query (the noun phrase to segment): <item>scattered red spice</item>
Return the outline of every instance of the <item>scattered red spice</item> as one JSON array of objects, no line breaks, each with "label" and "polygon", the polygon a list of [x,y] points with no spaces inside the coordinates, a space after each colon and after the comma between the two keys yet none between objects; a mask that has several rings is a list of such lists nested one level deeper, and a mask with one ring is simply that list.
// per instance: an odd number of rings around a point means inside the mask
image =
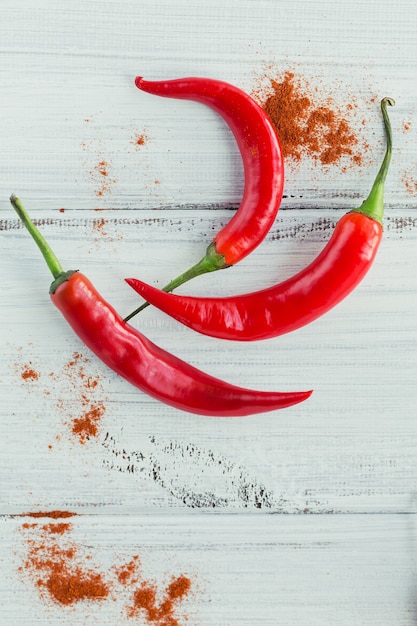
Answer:
[{"label": "scattered red spice", "polygon": [[97,230],[102,230],[106,222],[107,221],[103,218],[96,220],[95,219],[94,226]]},{"label": "scattered red spice", "polygon": [[76,513],[68,511],[60,510],[54,510],[52,511],[48,511],[28,512],[21,515],[24,516],[34,518],[47,518],[58,519],[69,518],[77,515]]},{"label": "scattered red spice", "polygon": [[[105,225],[107,224],[107,220],[103,218],[99,218],[101,219],[94,220],[93,223],[93,228],[96,234],[97,234],[101,237],[107,237],[108,233],[105,229]],[[97,209],[95,210],[99,210],[101,209]]]},{"label": "scattered red spice", "polygon": [[180,626],[180,623],[174,614],[177,604],[190,592],[191,586],[191,580],[185,576],[180,576],[172,579],[170,584],[165,591],[164,596],[159,604],[157,600],[158,593],[158,589],[156,585],[149,582],[144,582],[139,588],[135,590],[133,597],[133,604],[128,613],[130,617],[137,616],[140,612],[144,612],[147,622],[155,624],[159,626]]},{"label": "scattered red spice", "polygon": [[[410,195],[417,196],[417,177],[410,172],[405,172],[402,177],[401,179],[403,183],[405,186],[406,190]],[[413,169],[414,172],[417,171],[417,164]]]},{"label": "scattered red spice", "polygon": [[[24,563],[24,569],[38,588],[42,596],[47,596],[55,602],[61,605],[70,605],[83,601],[91,601],[104,600],[109,596],[110,586],[102,573],[94,569],[85,567],[85,557],[81,554],[80,549],[74,542],[64,537],[72,529],[72,524],[52,523],[45,525],[32,525],[31,536],[27,538],[28,555]],[[24,531],[29,529],[24,526]]]},{"label": "scattered red spice", "polygon": [[119,583],[125,586],[129,584],[136,584],[138,581],[138,568],[140,563],[138,555],[135,555],[130,561],[122,566],[115,568],[115,572]]},{"label": "scattered red spice", "polygon": [[[84,444],[89,440],[97,437],[100,433],[101,421],[106,412],[106,406],[99,375],[87,372],[91,361],[80,352],[74,352],[58,373],[49,372],[49,380],[54,380],[58,383],[63,394],[56,402],[56,409],[62,414],[72,433],[80,443]],[[16,362],[15,367],[16,371],[25,382],[38,380],[42,374],[33,367],[31,362],[23,364]],[[46,396],[51,396],[51,384],[49,383],[40,391]],[[71,393],[71,403],[65,400],[66,395]],[[48,445],[49,449],[52,449],[52,445]]]},{"label": "scattered red spice", "polygon": [[146,617],[148,622],[156,622],[158,618],[158,611],[157,606],[156,591],[154,587],[148,583],[143,583],[142,586],[135,591],[133,596],[134,604],[129,613],[129,617],[133,617],[140,610],[146,611]]},{"label": "scattered red spice", "polygon": [[[65,364],[60,378],[66,378],[68,382],[73,390],[73,401],[75,400],[80,410],[80,414],[75,416],[73,412],[67,416],[71,430],[81,444],[85,444],[89,440],[98,436],[100,429],[100,422],[106,412],[106,407],[103,399],[96,399],[96,394],[102,392],[99,375],[87,374],[86,368],[90,361],[79,352],[74,352],[71,359]],[[64,400],[58,401],[58,407],[66,412]]]},{"label": "scattered red spice", "polygon": [[[21,530],[24,534],[27,552],[22,565],[19,569],[37,588],[42,599],[49,600],[62,607],[66,607],[83,602],[123,601],[124,605],[123,609],[128,618],[142,617],[149,623],[158,626],[180,626],[180,620],[174,615],[178,605],[190,592],[192,585],[190,578],[184,575],[173,577],[169,585],[161,592],[157,584],[142,578],[139,570],[140,560],[138,555],[133,556],[129,561],[120,565],[114,565],[107,571],[94,565],[92,555],[78,544],[71,536],[72,523],[54,522],[46,524],[35,523],[22,525]],[[29,514],[33,516],[49,516],[50,513]],[[187,615],[182,615],[183,619],[187,622]]]},{"label": "scattered red spice", "polygon": [[148,135],[144,132],[140,133],[136,133],[131,143],[134,145],[137,150],[139,149],[147,143],[149,139]]},{"label": "scattered red spice", "polygon": [[110,175],[111,169],[112,167],[110,162],[103,159],[96,164],[92,170],[90,170],[90,174],[94,182],[96,187],[94,191],[97,197],[101,197],[106,194],[111,193],[112,185],[117,182],[115,178],[111,178]]},{"label": "scattered red spice", "polygon": [[72,356],[72,359],[67,362],[66,367],[69,368],[74,367],[79,361],[84,356],[79,352],[74,352]]},{"label": "scattered red spice", "polygon": [[70,530],[71,526],[71,524],[62,522],[60,523],[53,523],[45,524],[42,528],[46,531],[50,533],[60,534],[61,535]]},{"label": "scattered red spice", "polygon": [[65,212],[65,208],[61,208],[60,207],[59,212],[64,213]]},{"label": "scattered red spice", "polygon": [[72,433],[78,436],[80,443],[84,444],[89,439],[98,435],[100,421],[106,410],[106,408],[102,401],[95,403],[91,403],[88,399],[83,396],[83,400],[89,408],[83,413],[82,416],[73,420]]},{"label": "scattered red spice", "polygon": [[402,124],[402,126],[403,132],[407,133],[408,132],[411,130],[412,124],[410,120],[406,121],[405,119]]},{"label": "scattered red spice", "polygon": [[40,376],[40,373],[33,368],[31,362],[28,362],[30,363],[24,365],[21,374],[22,379],[26,381],[31,381],[38,380]]},{"label": "scattered red spice", "polygon": [[108,176],[108,170],[107,172],[108,164],[104,161],[100,161],[97,167],[98,172],[103,176]]},{"label": "scattered red spice", "polygon": [[107,196],[112,193],[113,187],[118,182],[114,175],[112,162],[108,157],[108,144],[103,140],[102,133],[102,124],[98,123],[93,123],[98,121],[93,114],[84,119],[84,128],[86,136],[85,140],[81,142],[81,148],[85,152],[87,157],[84,161],[83,165],[88,178],[92,185],[93,191],[97,198],[103,199]]},{"label": "scattered red spice", "polygon": [[[315,162],[325,166],[342,163],[346,166],[346,162],[356,166],[361,165],[366,144],[359,145],[359,141],[345,115],[336,110],[333,99],[329,97],[326,102],[318,104],[319,99],[307,82],[300,77],[296,77],[293,72],[286,71],[280,80],[267,76],[270,85],[265,94],[265,89],[255,95],[264,110],[269,116],[278,134],[285,160],[295,163],[299,162],[307,156]],[[346,113],[350,113],[355,107],[352,102],[346,108]]]}]

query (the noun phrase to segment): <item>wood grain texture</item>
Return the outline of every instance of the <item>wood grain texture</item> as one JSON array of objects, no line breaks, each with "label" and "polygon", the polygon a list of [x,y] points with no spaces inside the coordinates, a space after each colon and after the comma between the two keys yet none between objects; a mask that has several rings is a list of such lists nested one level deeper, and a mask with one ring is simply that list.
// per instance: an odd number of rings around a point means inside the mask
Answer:
[{"label": "wood grain texture", "polygon": [[[94,564],[106,573],[114,566],[127,562],[135,553],[140,555],[142,576],[151,577],[163,589],[173,575],[188,575],[193,581],[192,592],[175,611],[179,622],[217,626],[264,624],[274,626],[278,623],[302,625],[339,624],[415,624],[415,557],[416,543],[414,517],[405,515],[360,516],[268,516],[256,514],[248,517],[205,515],[145,516],[135,521],[129,515],[84,515],[73,519],[72,541],[86,548]],[[62,625],[108,623],[126,624],[147,622],[127,618],[125,608],[131,604],[131,589],[121,589],[115,598],[95,604],[63,608],[46,601],[40,603],[38,590],[22,583],[22,574],[17,571],[27,553],[27,539],[35,532],[22,529],[22,519],[2,519],[3,537],[0,552],[3,564],[3,577],[14,590],[3,610],[3,619],[10,624],[51,624]]]},{"label": "wood grain texture", "polygon": [[[1,262],[0,459],[0,562],[3,574],[0,590],[0,622],[9,625],[147,624],[144,614],[129,619],[126,608],[131,599],[126,589],[113,601],[64,607],[46,599],[21,571],[31,534],[23,528],[25,511],[69,510],[79,513],[72,523],[72,536],[105,571],[139,553],[144,575],[166,587],[172,575],[189,574],[194,591],[176,611],[180,626],[416,625],[415,537],[417,362],[416,274],[417,134],[417,5],[409,0],[359,2],[244,0],[203,4],[179,0],[38,2],[5,0],[0,7],[1,92],[0,217]],[[283,280],[309,263],[325,244],[341,214],[361,204],[369,190],[383,154],[383,132],[378,102],[385,95],[397,100],[390,112],[394,135],[394,154],[387,182],[384,238],[374,266],[355,292],[326,316],[290,335],[244,346],[197,335],[150,307],[132,322],[156,343],[207,372],[239,385],[268,390],[315,389],[309,402],[273,414],[235,420],[199,418],[159,404],[114,376],[82,346],[48,300],[49,270],[7,202],[12,191],[20,196],[66,268],[81,268],[123,315],[133,310],[139,299],[122,279],[133,275],[160,286],[198,260],[215,233],[230,219],[239,205],[244,183],[241,159],[229,130],[211,110],[195,103],[161,99],[139,92],[132,83],[137,73],[153,79],[198,75],[228,80],[256,96],[272,77],[279,77],[290,70],[314,91],[318,104],[328,101],[347,118],[364,149],[361,166],[346,162],[325,169],[312,159],[286,163],[285,197],[276,222],[262,245],[238,266],[202,277],[181,288],[185,294],[244,293]],[[74,423],[91,412],[100,415],[97,435],[82,442],[73,432]]]}]

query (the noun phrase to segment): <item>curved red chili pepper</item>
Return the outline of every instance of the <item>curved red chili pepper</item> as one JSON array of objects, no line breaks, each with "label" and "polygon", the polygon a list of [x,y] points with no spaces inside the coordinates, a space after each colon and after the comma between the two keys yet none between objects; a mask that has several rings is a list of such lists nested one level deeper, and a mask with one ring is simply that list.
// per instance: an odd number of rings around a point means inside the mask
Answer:
[{"label": "curved red chili pepper", "polygon": [[30,219],[19,199],[12,195],[11,202],[19,216],[39,247],[55,279],[50,288],[52,302],[61,312],[78,337],[109,367],[136,387],[157,399],[179,409],[203,415],[228,417],[249,415],[291,406],[308,398],[312,392],[271,392],[250,390],[229,384],[205,373],[160,348],[124,321],[111,305],[104,300],[86,276],[78,272],[64,272],[56,256],[39,231]]},{"label": "curved red chili pepper", "polygon": [[[207,249],[206,254],[197,264],[165,286],[163,290],[168,292],[196,276],[212,271],[229,267],[239,262],[257,247],[265,238],[275,219],[282,199],[284,183],[284,164],[281,150],[276,132],[268,116],[250,96],[236,87],[221,81],[204,78],[187,78],[164,81],[147,81],[138,76],[134,81],[138,88],[149,93],[172,98],[192,100],[205,104],[220,114],[232,131],[236,140],[243,160],[245,184],[242,201],[239,208],[227,225],[219,231]],[[129,320],[147,305],[143,305],[124,319]]]},{"label": "curved red chili pepper", "polygon": [[368,271],[376,255],[383,233],[382,221],[384,209],[384,185],[391,157],[392,147],[391,128],[386,108],[387,104],[394,105],[393,99],[385,98],[381,104],[387,139],[386,153],[370,193],[361,207],[343,216],[338,222],[330,240],[316,259],[299,273],[278,285],[249,294],[223,298],[202,298],[182,296],[166,293],[135,279],[127,279],[128,283],[150,303],[156,306],[187,326],[201,333],[219,338],[246,341],[267,339],[292,331],[316,319],[338,303],[352,291]]}]

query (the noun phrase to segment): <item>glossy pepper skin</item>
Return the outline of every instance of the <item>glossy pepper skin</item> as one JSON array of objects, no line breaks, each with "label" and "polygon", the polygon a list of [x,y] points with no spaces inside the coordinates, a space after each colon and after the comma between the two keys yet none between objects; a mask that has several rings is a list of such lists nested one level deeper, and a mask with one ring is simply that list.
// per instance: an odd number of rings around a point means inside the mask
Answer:
[{"label": "glossy pepper skin", "polygon": [[385,98],[381,103],[387,138],[386,154],[369,195],[360,208],[346,214],[340,219],[328,243],[315,260],[304,269],[292,277],[272,287],[248,294],[221,298],[200,298],[168,294],[135,279],[127,279],[128,283],[149,302],[187,326],[203,334],[219,338],[241,341],[250,341],[268,339],[293,331],[313,321],[335,306],[357,286],[371,267],[377,253],[383,234],[382,220],[384,209],[383,199],[384,185],[392,152],[391,128],[386,109],[387,104],[394,105],[393,100]]},{"label": "glossy pepper skin", "polygon": [[295,330],[315,320],[348,295],[365,275],[375,257],[382,236],[382,226],[373,220],[351,212],[340,219],[330,240],[319,256],[302,271],[278,285],[248,294],[222,298],[196,297],[168,294],[136,279],[127,279],[128,284],[151,304],[162,310],[183,324],[202,334],[218,338],[241,341],[251,341],[269,339]]},{"label": "glossy pepper skin", "polygon": [[291,406],[308,398],[312,392],[272,392],[248,390],[222,381],[201,371],[157,346],[142,334],[126,323],[110,304],[104,300],[86,276],[76,271],[64,272],[56,257],[28,216],[19,199],[12,195],[11,201],[18,214],[38,245],[55,279],[50,287],[50,296],[53,303],[62,314],[75,333],[94,354],[110,368],[140,390],[161,401],[178,409],[201,415],[224,417],[244,416]]},{"label": "glossy pepper skin", "polygon": [[[205,104],[217,112],[226,122],[234,135],[242,158],[244,169],[244,189],[241,204],[229,223],[219,231],[207,249],[206,254],[199,262],[183,274],[166,285],[163,291],[171,291],[180,285],[196,276],[212,271],[229,267],[239,262],[249,254],[263,241],[274,222],[281,203],[284,185],[284,162],[277,134],[268,116],[252,97],[233,85],[217,80],[194,77],[163,81],[147,81],[140,77],[136,77],[135,82],[139,90],[165,97],[192,100]],[[126,321],[138,313],[144,305],[126,317]]]},{"label": "glossy pepper skin", "polygon": [[248,390],[228,384],[201,371],[160,348],[124,321],[116,311],[104,300],[86,277],[79,273],[74,273],[51,294],[52,302],[61,312],[78,337],[111,369],[144,392],[163,402],[182,410],[202,415],[231,417],[248,415],[286,407],[306,399],[312,392],[279,393]]}]

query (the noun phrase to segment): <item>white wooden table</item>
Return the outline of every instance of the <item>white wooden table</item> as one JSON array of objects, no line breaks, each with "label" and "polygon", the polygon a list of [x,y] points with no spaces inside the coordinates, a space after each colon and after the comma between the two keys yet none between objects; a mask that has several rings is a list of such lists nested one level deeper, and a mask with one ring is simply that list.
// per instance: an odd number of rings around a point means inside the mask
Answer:
[{"label": "white wooden table", "polygon": [[[0,8],[1,145],[0,206],[1,265],[0,460],[0,623],[7,625],[167,624],[147,619],[145,611],[128,616],[133,588],[115,592],[112,599],[62,605],[41,592],[25,568],[30,543],[48,520],[22,517],[27,512],[69,511],[77,513],[67,534],[104,573],[139,554],[141,580],[152,580],[162,592],[173,576],[189,576],[192,592],[175,608],[175,623],[183,626],[408,625],[417,624],[417,322],[416,303],[417,281],[417,6],[414,1],[238,0],[191,3],[187,0],[52,1],[4,0]],[[383,131],[377,100],[388,95],[397,101],[390,113],[394,135],[394,153],[386,188],[386,214],[384,240],[372,270],[350,298],[310,326],[271,341],[245,345],[200,337],[151,307],[134,322],[153,341],[209,373],[244,386],[269,390],[315,389],[311,400],[287,410],[236,420],[199,417],[172,409],[142,394],[114,375],[85,349],[48,300],[49,271],[7,201],[12,192],[19,195],[66,267],[80,267],[121,313],[127,314],[139,301],[122,279],[133,275],[160,286],[198,260],[215,232],[230,218],[239,203],[244,183],[240,156],[226,126],[212,111],[198,104],[157,98],[139,92],[132,83],[137,74],[153,79],[205,76],[228,81],[251,93],[266,70],[278,77],[288,69],[305,78],[341,109],[355,97],[358,104],[377,99],[355,128],[372,147],[362,168],[321,167],[307,160],[287,166],[284,204],[268,237],[252,255],[232,269],[196,279],[183,293],[242,293],[277,282],[306,265],[322,249],[339,217],[365,199],[383,154]],[[94,407],[100,411],[99,433],[81,445],[71,431],[71,424]]]}]

